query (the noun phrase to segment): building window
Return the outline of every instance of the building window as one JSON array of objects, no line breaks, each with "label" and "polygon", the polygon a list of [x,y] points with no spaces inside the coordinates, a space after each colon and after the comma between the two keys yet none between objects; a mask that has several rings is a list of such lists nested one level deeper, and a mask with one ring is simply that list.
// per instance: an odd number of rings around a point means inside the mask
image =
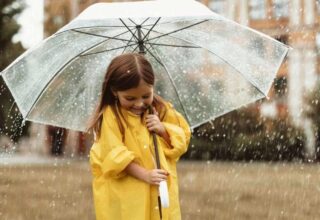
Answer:
[{"label": "building window", "polygon": [[316,36],[316,41],[317,53],[319,57],[320,54],[320,33],[317,33]]},{"label": "building window", "polygon": [[316,2],[317,14],[320,15],[320,0],[316,0]]},{"label": "building window", "polygon": [[250,10],[249,14],[251,19],[256,20],[261,20],[266,18],[266,4],[265,0],[250,0],[249,3],[249,10]]},{"label": "building window", "polygon": [[289,15],[289,0],[273,0],[273,17],[277,19],[290,16]]},{"label": "building window", "polygon": [[214,12],[221,15],[226,15],[226,1],[224,0],[210,0],[208,3],[208,7]]},{"label": "building window", "polygon": [[57,27],[59,28],[63,26],[63,24],[64,26],[66,22],[64,17],[60,15],[57,15],[53,17],[53,24]]}]

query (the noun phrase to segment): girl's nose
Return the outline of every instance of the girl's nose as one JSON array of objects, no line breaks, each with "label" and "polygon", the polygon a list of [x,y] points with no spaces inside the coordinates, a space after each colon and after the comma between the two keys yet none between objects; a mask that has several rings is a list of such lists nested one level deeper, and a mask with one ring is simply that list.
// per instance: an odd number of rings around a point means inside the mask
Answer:
[{"label": "girl's nose", "polygon": [[140,107],[144,106],[144,105],[143,101],[137,101],[135,104],[136,107]]}]

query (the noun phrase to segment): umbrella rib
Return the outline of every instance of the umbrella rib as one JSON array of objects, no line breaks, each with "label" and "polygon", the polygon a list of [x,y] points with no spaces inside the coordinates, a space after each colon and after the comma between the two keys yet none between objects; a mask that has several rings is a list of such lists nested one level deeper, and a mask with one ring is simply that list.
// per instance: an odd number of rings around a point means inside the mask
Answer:
[{"label": "umbrella rib", "polygon": [[[131,18],[127,18],[135,25],[135,27],[139,24],[136,24]],[[142,26],[148,19],[149,21],[149,17],[143,21],[140,25]],[[122,25],[122,27],[123,27],[123,26]]]},{"label": "umbrella rib", "polygon": [[136,45],[136,46],[133,50],[132,52],[134,53],[139,46],[140,45]]},{"label": "umbrella rib", "polygon": [[[163,25],[164,24],[171,24],[177,22],[175,21],[166,21],[162,23],[159,23]],[[151,26],[154,24],[146,24],[148,25],[144,25],[143,27]],[[180,20],[183,21],[187,21],[185,20]],[[141,25],[142,25],[142,24],[141,23]]]},{"label": "umbrella rib", "polygon": [[[158,58],[157,60],[154,54],[153,56],[153,52],[152,54],[151,51],[147,48],[146,48],[147,50],[157,61],[158,62],[162,65],[166,72],[177,95],[178,99],[187,119],[190,125],[190,120],[185,108],[184,107],[184,106],[181,99],[177,89],[171,76],[166,66],[161,60],[159,56],[157,56]],[[155,51],[155,53],[157,53],[156,49],[155,49],[150,45],[152,49],[156,50]]]},{"label": "umbrella rib", "polygon": [[159,58],[154,55],[146,46],[145,48],[150,54],[161,66],[165,67],[163,63],[161,62]]},{"label": "umbrella rib", "polygon": [[[212,121],[217,118],[230,112],[234,110],[226,110],[228,111],[224,111],[218,114],[213,117],[211,117],[207,119],[203,120],[200,122],[198,122],[198,123],[191,126],[190,126],[192,130],[197,127],[207,122]],[[236,106],[235,109],[238,109],[247,105],[248,104],[252,103],[251,100],[250,102],[239,105]],[[265,97],[259,97],[255,99],[255,101],[259,100]]]},{"label": "umbrella rib", "polygon": [[[72,30],[72,31],[83,34],[94,36],[108,39],[112,39],[122,41],[127,41],[131,42],[129,40],[121,38],[112,37],[96,34],[91,33],[75,30],[76,29]],[[129,31],[125,32],[126,33]]]},{"label": "umbrella rib", "polygon": [[25,117],[27,118],[31,111],[32,111],[36,104],[39,100],[43,94],[43,93],[47,87],[53,80],[61,70],[74,60],[79,57],[78,56],[78,55],[76,56],[71,59],[60,68],[59,69],[47,83],[43,88],[41,92],[38,96],[36,100],[35,100],[33,104],[27,113]]},{"label": "umbrella rib", "polygon": [[[182,31],[182,30],[190,28],[190,27],[198,25],[207,21],[210,21],[208,20],[204,20],[199,22],[198,22],[182,28],[180,29],[175,30],[161,35],[153,38],[148,39],[148,41],[149,41],[163,37],[171,34],[177,32]],[[148,30],[150,29],[144,28]]]},{"label": "umbrella rib", "polygon": [[200,48],[203,49],[201,47],[197,46],[192,46],[178,45],[165,44],[157,43],[147,43],[147,44],[159,46],[163,46],[174,47],[189,48]]},{"label": "umbrella rib", "polygon": [[142,26],[144,23],[150,19],[150,17],[149,17],[143,21],[140,25]]},{"label": "umbrella rib", "polygon": [[181,106],[183,111],[185,114],[187,120],[190,125],[191,123],[191,122],[189,118],[189,115],[188,115],[186,110],[183,104],[179,93],[170,74],[165,64],[164,63],[164,67],[171,82],[176,93]]},{"label": "umbrella rib", "polygon": [[155,23],[153,25],[148,31],[147,33],[142,40],[144,43],[144,40],[148,37],[150,33],[154,28],[160,20],[161,18],[160,16]]},{"label": "umbrella rib", "polygon": [[[170,35],[170,37],[176,38],[176,39],[187,42],[187,43],[192,44],[201,48],[216,56],[231,67],[246,80],[250,82],[252,85],[254,87],[261,93],[266,97],[267,96],[256,84],[256,83],[244,76],[236,67],[226,60],[217,54],[210,50],[197,44],[181,38],[174,36]],[[162,34],[161,32],[152,30],[155,32]]]},{"label": "umbrella rib", "polygon": [[[131,18],[128,18],[128,20],[132,22],[135,26],[135,28],[138,24],[134,22]],[[148,19],[149,21],[149,17],[143,21],[140,25],[142,26]],[[123,27],[122,25],[121,27]]]},{"label": "umbrella rib", "polygon": [[[72,58],[59,69],[52,77],[43,88],[36,100],[35,100],[33,104],[27,113],[25,117],[26,118],[27,118],[31,111],[32,111],[36,104],[39,100],[43,94],[43,93],[47,87],[53,80],[59,72],[63,69],[70,63],[74,60],[79,57],[81,57],[81,55],[87,51],[88,51],[97,46],[111,39],[106,39],[96,44],[81,52],[81,54],[79,54]],[[128,31],[126,31],[117,35],[115,36],[119,36],[123,34],[128,33]]]},{"label": "umbrella rib", "polygon": [[130,18],[127,19],[132,22],[136,27],[138,25]]},{"label": "umbrella rib", "polygon": [[[77,30],[91,28],[110,28],[108,27],[113,28],[122,28],[124,27],[119,25],[118,27],[117,25],[113,26],[112,25],[110,26],[104,26],[100,25],[102,26],[87,26],[75,28],[73,28],[61,31],[54,34],[56,36],[68,31]],[[135,27],[133,26],[128,26],[131,27]]]},{"label": "umbrella rib", "polygon": [[6,126],[7,122],[8,124],[8,119],[11,113],[13,108],[15,105],[16,104],[17,105],[16,101],[14,100],[16,99],[14,99],[12,104],[10,108],[9,107],[8,116],[4,121],[6,122],[4,122]]},{"label": "umbrella rib", "polygon": [[[92,46],[85,50],[79,55],[77,56],[86,55],[84,53],[101,44],[113,38],[107,38],[107,39]],[[114,36],[116,37],[127,33],[130,31],[126,31],[124,32],[123,32],[117,35]]]},{"label": "umbrella rib", "polygon": [[120,17],[119,19],[128,30],[129,32],[130,30],[130,32],[138,42],[139,39],[138,38],[127,25]]},{"label": "umbrella rib", "polygon": [[106,50],[104,50],[92,53],[81,54],[79,57],[83,57],[85,56],[98,54],[111,51],[119,49],[126,48],[129,46],[132,46],[137,44],[132,44],[128,45],[127,43],[127,45],[119,47]]},{"label": "umbrella rib", "polygon": [[[106,26],[101,25],[97,26],[87,26],[76,28],[77,29],[95,28],[122,28],[123,26],[118,25],[114,25]],[[58,35],[67,31],[73,30],[75,29],[66,29],[68,30],[61,31],[54,34],[54,35]],[[169,22],[160,23],[163,24],[169,24],[173,22],[171,21],[167,21]],[[148,20],[151,18],[147,18],[142,24],[141,22],[141,26]],[[144,25],[144,27],[150,26],[154,24],[146,24],[148,25]],[[129,27],[136,27],[136,24],[135,26],[127,25]]]},{"label": "umbrella rib", "polygon": [[[129,45],[129,41],[126,46],[122,52],[122,54],[123,54],[128,46],[132,46],[133,45]],[[132,40],[133,36],[131,36],[130,41]],[[137,31],[136,29],[134,33],[138,32]]]}]

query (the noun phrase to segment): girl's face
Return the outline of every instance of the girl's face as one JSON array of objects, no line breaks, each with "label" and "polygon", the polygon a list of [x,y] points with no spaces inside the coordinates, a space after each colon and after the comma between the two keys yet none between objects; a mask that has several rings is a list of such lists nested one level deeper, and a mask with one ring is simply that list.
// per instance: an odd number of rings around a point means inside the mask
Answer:
[{"label": "girl's face", "polygon": [[152,104],[153,100],[153,86],[146,83],[142,80],[141,80],[139,85],[135,88],[129,89],[124,91],[120,91],[114,92],[114,95],[118,97],[120,105],[125,109],[137,115],[141,115],[148,107],[148,106]]}]

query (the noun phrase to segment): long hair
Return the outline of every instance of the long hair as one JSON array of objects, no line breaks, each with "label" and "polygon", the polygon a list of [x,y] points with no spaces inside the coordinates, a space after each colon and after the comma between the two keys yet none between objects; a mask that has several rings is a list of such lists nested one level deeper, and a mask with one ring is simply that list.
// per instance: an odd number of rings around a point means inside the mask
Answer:
[{"label": "long hair", "polygon": [[[103,114],[105,107],[110,106],[116,117],[123,138],[124,140],[124,127],[122,123],[120,118],[120,114],[117,107],[117,99],[114,95],[112,91],[123,91],[134,88],[138,87],[141,80],[150,85],[154,86],[155,82],[155,78],[152,66],[146,58],[142,55],[135,53],[127,53],[116,57],[111,61],[107,69],[103,83],[102,88],[100,100],[98,105],[92,117],[89,122],[88,130],[93,130],[97,138],[101,137],[100,136],[100,132],[102,123]],[[164,116],[165,112],[165,107],[163,99],[160,96],[154,95],[152,104],[156,109],[160,116],[160,120],[162,120]]]}]

